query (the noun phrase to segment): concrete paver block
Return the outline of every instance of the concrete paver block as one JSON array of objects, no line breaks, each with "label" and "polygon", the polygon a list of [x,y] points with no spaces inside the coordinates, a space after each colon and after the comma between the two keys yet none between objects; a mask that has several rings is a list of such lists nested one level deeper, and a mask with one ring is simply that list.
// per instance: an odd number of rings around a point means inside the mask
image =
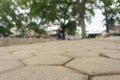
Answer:
[{"label": "concrete paver block", "polygon": [[120,52],[116,53],[102,53],[99,55],[104,56],[110,58],[116,59],[120,59]]},{"label": "concrete paver block", "polygon": [[0,51],[0,56],[6,55],[10,54],[10,52],[2,51]]},{"label": "concrete paver block", "polygon": [[71,59],[71,58],[66,57],[58,55],[40,55],[38,56],[25,59],[21,60],[27,65],[61,65],[65,63]]},{"label": "concrete paver block", "polygon": [[91,75],[95,75],[108,74],[120,73],[120,60],[109,59],[105,58],[84,58],[80,59],[76,59],[72,61],[65,65],[67,66],[75,69],[81,72]]},{"label": "concrete paver block", "polygon": [[34,55],[23,53],[19,54],[12,54],[0,56],[0,60],[16,60],[25,58],[33,56]]},{"label": "concrete paver block", "polygon": [[12,54],[24,54],[22,53],[27,54],[39,52],[36,50],[31,50],[27,49],[29,50],[20,50],[12,52]]},{"label": "concrete paver block", "polygon": [[42,52],[32,53],[35,55],[39,55],[37,56],[44,54],[49,54],[47,55],[52,54],[54,55],[64,53],[61,51],[46,51]]},{"label": "concrete paver block", "polygon": [[66,68],[62,67],[48,66],[43,66],[39,67],[33,66],[35,67],[27,67],[23,68],[13,71],[9,72],[5,74],[0,75],[0,80],[87,80],[88,76],[84,75],[81,74]]},{"label": "concrete paver block", "polygon": [[109,76],[105,76],[95,77],[91,80],[120,80],[120,75],[111,75]]},{"label": "concrete paver block", "polygon": [[0,61],[0,73],[1,73],[14,69],[18,68],[24,65],[18,61]]},{"label": "concrete paver block", "polygon": [[61,54],[62,55],[74,58],[78,58],[89,57],[99,57],[99,54],[94,52],[87,52],[83,51],[85,52],[77,51],[79,52],[76,51],[74,52],[69,52]]},{"label": "concrete paver block", "polygon": [[106,53],[117,53],[118,51],[117,50],[113,50],[103,49],[95,49],[91,51],[93,51],[93,52]]}]

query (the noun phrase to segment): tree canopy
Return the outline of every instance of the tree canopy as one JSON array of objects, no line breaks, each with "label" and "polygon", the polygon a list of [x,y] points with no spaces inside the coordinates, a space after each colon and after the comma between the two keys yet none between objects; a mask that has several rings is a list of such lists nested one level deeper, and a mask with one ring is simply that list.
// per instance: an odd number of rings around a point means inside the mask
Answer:
[{"label": "tree canopy", "polygon": [[30,7],[30,15],[35,17],[39,16],[41,19],[41,23],[50,23],[52,22],[53,24],[56,23],[60,25],[63,31],[63,40],[65,37],[65,31],[68,30],[66,29],[71,27],[67,27],[67,24],[72,22],[73,20],[76,24],[76,26],[81,26],[82,28],[82,32],[84,33],[83,35],[83,39],[86,36],[85,31],[85,21],[84,21],[85,19],[90,21],[91,16],[94,15],[94,11],[93,10],[95,1],[93,0],[35,0],[27,1],[29,0],[24,0],[21,2],[25,4],[25,5]]},{"label": "tree canopy", "polygon": [[81,27],[82,33],[82,38],[85,38],[86,36],[86,23],[84,22],[91,22],[91,17],[94,16],[95,9],[98,8],[102,10],[103,10],[103,15],[105,16],[106,26],[108,27],[113,26],[120,23],[120,0],[1,0],[0,3],[0,26],[2,26],[0,29],[3,30],[7,28],[8,30],[6,31],[10,32],[10,30],[12,27],[16,27],[19,32],[21,32],[22,35],[25,35],[25,31],[29,29],[29,30],[33,30],[38,33],[44,32],[43,31],[43,27],[40,26],[43,26],[45,24],[56,24],[60,25],[62,29],[63,39],[65,39],[65,33],[67,30],[69,34],[74,34],[77,26]]},{"label": "tree canopy", "polygon": [[[104,19],[106,27],[107,27],[107,30],[108,32],[110,27],[114,27],[115,24],[120,24],[120,0],[100,0],[102,4],[103,3],[104,4],[98,5],[100,9],[104,9],[103,12],[104,17],[105,15],[105,19]],[[100,4],[100,3],[99,2],[99,4]]]}]

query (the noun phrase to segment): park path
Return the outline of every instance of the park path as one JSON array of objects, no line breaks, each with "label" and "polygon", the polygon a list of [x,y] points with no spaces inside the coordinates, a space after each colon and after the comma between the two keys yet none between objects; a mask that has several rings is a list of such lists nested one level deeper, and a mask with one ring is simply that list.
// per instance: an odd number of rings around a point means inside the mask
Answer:
[{"label": "park path", "polygon": [[23,45],[19,45],[4,47],[0,47],[0,80],[120,80],[120,42],[118,41],[92,39],[85,40],[65,41],[55,41],[42,43]]}]

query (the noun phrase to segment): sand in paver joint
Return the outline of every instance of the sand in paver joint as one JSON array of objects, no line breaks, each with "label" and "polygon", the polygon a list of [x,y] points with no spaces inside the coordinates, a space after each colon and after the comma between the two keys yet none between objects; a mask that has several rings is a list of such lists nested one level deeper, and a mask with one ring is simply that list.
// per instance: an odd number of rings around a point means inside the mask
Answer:
[{"label": "sand in paver joint", "polygon": [[66,41],[56,41],[43,43],[24,45],[20,45],[4,47],[0,47],[0,80],[120,80],[120,45],[118,42],[107,40],[89,39],[90,40],[86,40]]}]

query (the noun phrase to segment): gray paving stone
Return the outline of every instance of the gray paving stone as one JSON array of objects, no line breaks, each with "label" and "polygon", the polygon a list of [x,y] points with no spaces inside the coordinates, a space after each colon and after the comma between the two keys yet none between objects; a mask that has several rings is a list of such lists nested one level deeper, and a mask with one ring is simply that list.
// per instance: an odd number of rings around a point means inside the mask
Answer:
[{"label": "gray paving stone", "polygon": [[0,60],[16,60],[25,58],[32,57],[34,55],[23,53],[19,54],[12,54],[0,56]]},{"label": "gray paving stone", "polygon": [[0,51],[10,52],[15,51],[20,49],[16,47],[18,46],[7,46],[5,47],[0,47]]},{"label": "gray paving stone", "polygon": [[65,63],[71,59],[72,58],[64,57],[66,56],[54,55],[40,55],[38,56],[25,59],[21,60],[27,65],[61,65]]},{"label": "gray paving stone", "polygon": [[39,52],[37,50],[33,50],[29,49],[27,50],[20,50],[12,52],[12,54],[27,54]]},{"label": "gray paving stone", "polygon": [[120,75],[111,75],[109,76],[105,76],[95,77],[91,80],[120,80]]},{"label": "gray paving stone", "polygon": [[48,55],[51,54],[56,54],[54,55],[64,53],[61,51],[46,51],[42,52],[37,52],[32,54],[37,55],[48,54]]},{"label": "gray paving stone", "polygon": [[116,59],[120,59],[120,52],[116,52],[118,53],[102,53],[99,55],[104,56],[110,58]]},{"label": "gray paving stone", "polygon": [[23,66],[23,64],[18,61],[0,61],[0,73],[1,73],[14,69],[18,68]]},{"label": "gray paving stone", "polygon": [[78,58],[91,57],[99,57],[99,54],[94,52],[90,52],[86,51],[87,52],[83,51],[82,52],[80,51],[73,51],[69,52],[60,54],[62,55],[74,58]]},{"label": "gray paving stone", "polygon": [[46,67],[48,66],[43,66],[39,67],[33,66],[35,67],[27,67],[23,68],[13,71],[9,72],[5,74],[0,75],[0,80],[87,80],[88,76],[84,75],[81,74],[66,68],[62,67],[58,67],[52,66],[52,67],[50,66]]},{"label": "gray paving stone", "polygon": [[0,51],[0,56],[5,55],[11,54],[9,53],[11,52],[4,51]]},{"label": "gray paving stone", "polygon": [[120,54],[120,51],[114,50],[102,49],[95,49],[91,51],[102,53],[118,53],[119,52]]},{"label": "gray paving stone", "polygon": [[67,66],[75,69],[81,72],[91,75],[96,75],[105,74],[109,74],[120,73],[120,60],[109,59],[105,58],[84,58],[80,59],[76,59],[72,61],[65,65]]}]

